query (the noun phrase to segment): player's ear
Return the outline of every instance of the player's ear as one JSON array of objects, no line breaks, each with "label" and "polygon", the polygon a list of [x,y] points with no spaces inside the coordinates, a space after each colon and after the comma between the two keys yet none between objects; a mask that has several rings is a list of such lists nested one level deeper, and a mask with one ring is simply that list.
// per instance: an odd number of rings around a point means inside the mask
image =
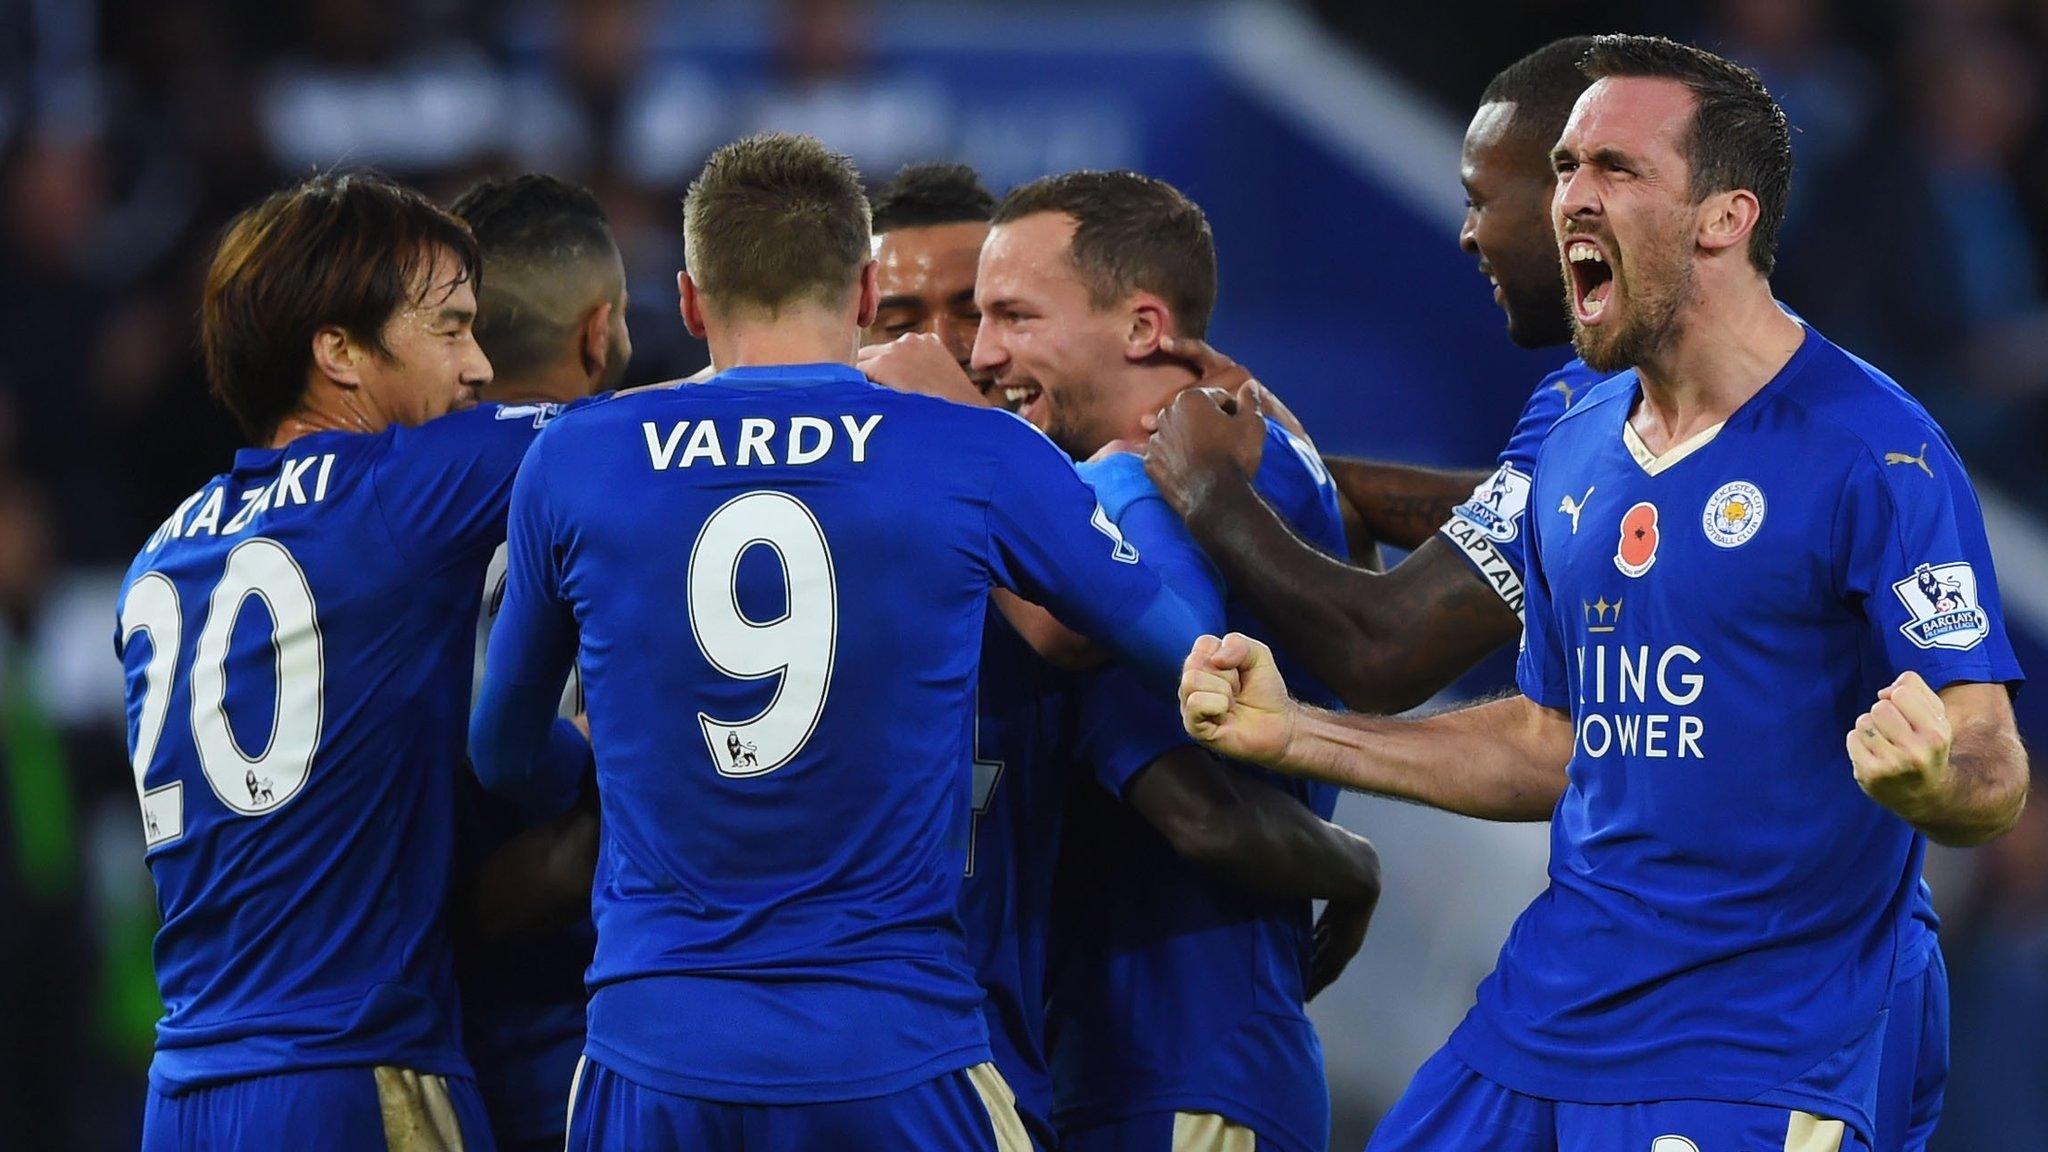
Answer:
[{"label": "player's ear", "polygon": [[579,328],[578,351],[581,366],[586,375],[597,376],[604,371],[610,348],[610,326],[614,309],[613,302],[605,301],[592,308]]},{"label": "player's ear", "polygon": [[1131,301],[1124,350],[1126,358],[1133,361],[1145,360],[1158,354],[1161,341],[1173,331],[1171,309],[1161,298],[1146,292],[1138,292]]},{"label": "player's ear", "polygon": [[368,350],[361,348],[341,327],[329,325],[316,330],[312,338],[312,357],[314,366],[320,373],[338,386],[351,389],[361,387],[361,367]]},{"label": "player's ear", "polygon": [[701,340],[706,338],[703,303],[693,280],[685,270],[676,274],[680,297],[680,311],[687,330],[695,338]]},{"label": "player's ear", "polygon": [[1754,193],[1745,189],[1737,189],[1708,196],[1700,206],[1697,243],[1712,254],[1746,243],[1760,217],[1761,207]]},{"label": "player's ear", "polygon": [[863,264],[860,274],[859,303],[856,321],[859,328],[866,329],[872,326],[878,312],[880,298],[878,276],[878,261],[870,260]]}]

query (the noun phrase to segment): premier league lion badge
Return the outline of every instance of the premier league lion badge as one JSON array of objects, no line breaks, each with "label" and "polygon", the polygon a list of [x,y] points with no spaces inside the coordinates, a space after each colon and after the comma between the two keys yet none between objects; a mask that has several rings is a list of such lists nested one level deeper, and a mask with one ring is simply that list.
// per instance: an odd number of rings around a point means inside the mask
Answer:
[{"label": "premier league lion badge", "polygon": [[1977,646],[1989,634],[1989,620],[1977,600],[1977,582],[1972,566],[1965,561],[1936,565],[1920,564],[1911,576],[1892,585],[1907,611],[1909,619],[1900,630],[1916,647],[1966,650]]}]

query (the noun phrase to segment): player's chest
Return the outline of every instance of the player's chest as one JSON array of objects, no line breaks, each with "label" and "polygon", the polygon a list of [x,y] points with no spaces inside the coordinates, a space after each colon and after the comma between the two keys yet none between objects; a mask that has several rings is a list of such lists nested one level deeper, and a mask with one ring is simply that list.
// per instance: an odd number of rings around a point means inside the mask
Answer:
[{"label": "player's chest", "polygon": [[1804,623],[1829,610],[1833,523],[1840,488],[1816,476],[1781,446],[1727,438],[1668,465],[1647,467],[1619,444],[1573,454],[1538,480],[1529,515],[1543,517],[1539,530],[1540,561],[1560,620],[1587,632],[1617,630],[1623,622],[1711,628],[1728,635]]}]

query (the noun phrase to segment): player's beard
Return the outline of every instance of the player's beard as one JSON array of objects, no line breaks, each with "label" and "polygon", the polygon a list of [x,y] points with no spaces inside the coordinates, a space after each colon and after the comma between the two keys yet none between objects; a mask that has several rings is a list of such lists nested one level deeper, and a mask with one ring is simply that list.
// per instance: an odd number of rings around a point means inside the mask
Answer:
[{"label": "player's beard", "polygon": [[615,335],[608,342],[606,362],[594,389],[595,394],[614,391],[620,387],[629,362],[630,356],[624,346],[624,342]]},{"label": "player's beard", "polygon": [[1638,258],[1640,270],[1632,269],[1615,255],[1614,282],[1608,306],[1609,312],[1620,302],[1624,318],[1617,324],[1583,326],[1572,310],[1572,341],[1575,352],[1590,368],[1603,373],[1615,373],[1640,365],[1676,342],[1682,331],[1681,311],[1695,288],[1695,272],[1690,260],[1674,246],[1670,267],[1659,267],[1649,260]]}]

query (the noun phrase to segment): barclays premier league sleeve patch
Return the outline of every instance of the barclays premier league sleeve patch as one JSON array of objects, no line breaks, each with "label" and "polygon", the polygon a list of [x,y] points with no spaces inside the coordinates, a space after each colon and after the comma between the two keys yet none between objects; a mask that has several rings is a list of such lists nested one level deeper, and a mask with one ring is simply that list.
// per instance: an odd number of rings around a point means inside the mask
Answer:
[{"label": "barclays premier league sleeve patch", "polygon": [[1469,499],[1454,510],[1454,514],[1469,520],[1493,540],[1503,543],[1512,542],[1518,534],[1531,489],[1531,478],[1508,464],[1503,464],[1491,477],[1476,488]]},{"label": "barclays premier league sleeve patch", "polygon": [[1523,612],[1525,591],[1519,568],[1499,547],[1516,539],[1532,488],[1529,476],[1504,463],[1490,478],[1475,489],[1470,499],[1456,507],[1450,519],[1438,532],[1466,558],[1519,618]]},{"label": "barclays premier league sleeve patch", "polygon": [[1892,585],[1910,617],[1900,630],[1910,642],[1922,649],[1943,648],[1966,651],[1979,645],[1989,634],[1989,618],[1978,603],[1976,575],[1968,562],[1955,562],[1937,565],[1920,564],[1911,576]]}]

